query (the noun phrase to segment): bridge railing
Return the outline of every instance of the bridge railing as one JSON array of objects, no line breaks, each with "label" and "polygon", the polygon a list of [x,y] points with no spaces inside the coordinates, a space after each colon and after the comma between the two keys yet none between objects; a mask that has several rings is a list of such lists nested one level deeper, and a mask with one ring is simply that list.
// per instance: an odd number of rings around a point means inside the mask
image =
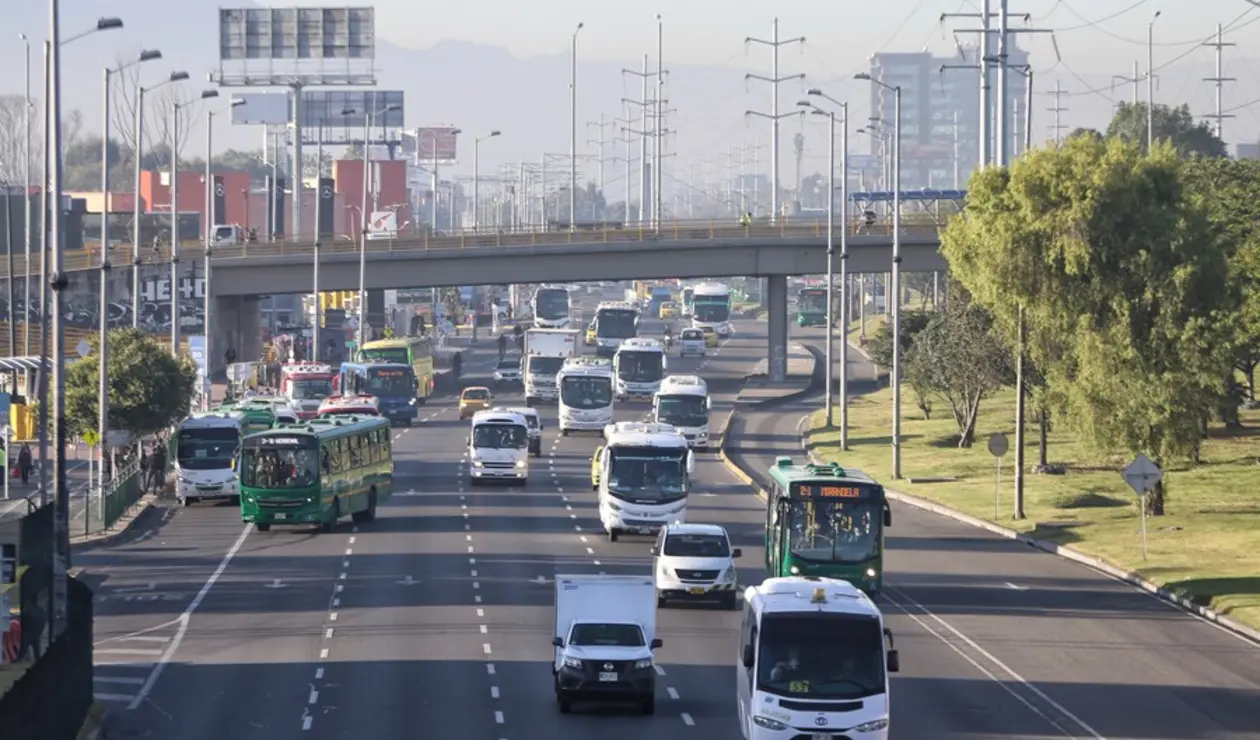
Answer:
[{"label": "bridge railing", "polygon": [[[773,224],[762,220],[745,226],[737,220],[679,220],[668,222],[657,228],[634,225],[617,228],[538,231],[484,228],[431,233],[403,234],[393,238],[370,238],[365,242],[368,253],[474,249],[569,244],[599,245],[657,241],[811,238],[821,238],[826,236],[826,219],[811,217],[786,217]],[[313,239],[294,240],[213,246],[212,251],[215,261],[312,254],[315,248]],[[924,212],[904,215],[901,223],[903,235],[934,235],[943,225],[945,218]],[[64,253],[63,262],[65,271],[84,270],[101,266],[99,248]],[[892,236],[892,223],[884,219],[869,224],[859,217],[848,222],[849,235]],[[320,245],[321,254],[358,253],[359,242],[346,235],[338,235]],[[169,264],[171,251],[168,245],[156,249],[141,249],[141,262],[149,264]],[[133,261],[131,247],[116,245],[110,249],[111,264],[120,269],[129,268]],[[182,258],[190,260],[202,258],[202,243],[190,240],[180,245]],[[24,255],[14,254],[14,275],[25,275]],[[7,264],[0,260],[0,279],[8,276]],[[40,275],[39,263],[32,259],[31,275]]]}]

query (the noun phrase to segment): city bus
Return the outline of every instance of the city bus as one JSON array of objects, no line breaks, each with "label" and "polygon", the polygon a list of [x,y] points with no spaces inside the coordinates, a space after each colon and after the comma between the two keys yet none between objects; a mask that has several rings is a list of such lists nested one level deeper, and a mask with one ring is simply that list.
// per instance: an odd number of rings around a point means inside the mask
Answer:
[{"label": "city bus", "polygon": [[877,594],[882,586],[885,529],[892,524],[891,510],[883,487],[868,475],[852,468],[846,469],[834,463],[829,465],[795,464],[790,457],[778,457],[768,472],[771,484],[767,494],[765,538],[766,568],[771,576],[815,576],[843,579],[871,594]]},{"label": "city bus", "polygon": [[639,323],[639,309],[629,302],[618,301],[616,302],[603,302],[598,305],[595,316],[596,340],[596,354],[602,356],[612,356],[624,340],[636,337]]},{"label": "city bus", "polygon": [[562,286],[544,285],[537,288],[531,299],[534,326],[538,328],[564,329],[569,327],[571,320],[571,309],[570,292],[567,288]]},{"label": "city bus", "polygon": [[409,427],[418,416],[417,401],[417,390],[412,367],[406,363],[378,362],[342,363],[337,390],[342,396],[361,395],[375,396],[378,400],[380,415],[388,418],[392,421]]},{"label": "city bus", "polygon": [[729,286],[718,283],[704,283],[694,287],[693,300],[692,323],[693,327],[702,329],[711,328],[722,338],[729,337],[733,331],[730,323],[731,305],[731,292]]},{"label": "city bus", "polygon": [[601,431],[614,420],[614,394],[615,376],[611,361],[587,357],[572,357],[566,359],[557,374],[557,386],[559,390],[558,413],[558,426],[562,437],[573,431]]},{"label": "city bus", "polygon": [[798,294],[797,305],[797,322],[799,327],[826,326],[829,295],[829,291],[824,287],[807,287],[801,289]]},{"label": "city bus", "polygon": [[431,340],[427,337],[414,337],[408,337],[376,340],[364,343],[358,357],[360,362],[375,361],[403,364],[411,366],[415,378],[416,390],[416,404],[421,405],[433,394],[435,383],[434,354]]},{"label": "city bus", "polygon": [[204,499],[236,498],[239,493],[235,459],[242,440],[249,432],[249,422],[245,414],[239,411],[196,412],[180,423],[176,433],[176,453],[173,467],[176,475],[176,497],[180,505],[186,506]]},{"label": "city bus", "polygon": [[244,522],[253,524],[258,531],[267,532],[273,524],[313,524],[325,532],[331,532],[340,518],[349,515],[355,523],[367,523],[375,519],[378,505],[387,500],[392,492],[393,467],[390,423],[384,418],[350,416],[277,428],[248,436],[243,440],[240,460],[241,514]]},{"label": "city bus", "polygon": [[685,522],[691,475],[694,471],[694,458],[683,435],[670,425],[638,422],[621,422],[605,428],[605,443],[597,452],[599,516],[610,541],[616,542],[622,534],[654,535],[666,524]]}]

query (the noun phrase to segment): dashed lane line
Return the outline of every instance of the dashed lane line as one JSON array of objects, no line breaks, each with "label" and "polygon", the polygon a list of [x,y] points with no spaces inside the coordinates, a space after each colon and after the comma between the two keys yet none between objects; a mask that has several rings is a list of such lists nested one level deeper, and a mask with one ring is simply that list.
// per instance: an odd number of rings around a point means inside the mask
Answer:
[{"label": "dashed lane line", "polygon": [[357,525],[352,527],[352,533],[347,537],[341,569],[333,586],[326,611],[326,621],[313,680],[309,687],[308,696],[300,717],[302,731],[311,731],[315,717],[314,710],[318,704],[321,684],[315,683],[324,681],[326,673],[325,664],[329,657],[336,628],[332,624],[338,622],[344,583],[348,576],[348,571],[356,542],[359,529]]}]

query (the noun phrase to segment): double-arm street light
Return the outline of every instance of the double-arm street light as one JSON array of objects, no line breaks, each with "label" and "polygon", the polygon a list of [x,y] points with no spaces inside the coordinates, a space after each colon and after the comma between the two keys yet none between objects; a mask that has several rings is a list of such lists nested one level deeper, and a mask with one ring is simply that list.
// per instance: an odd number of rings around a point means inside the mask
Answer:
[{"label": "double-arm street light", "polygon": [[[100,233],[101,251],[99,286],[99,310],[98,429],[102,468],[108,451],[108,362],[109,274],[112,266],[110,262],[110,237],[109,224],[111,207],[109,168],[110,164],[111,107],[110,103],[111,75],[122,72],[142,63],[163,58],[159,49],[141,50],[138,56],[113,68],[106,66],[103,71],[103,86],[101,170],[101,187],[102,197]],[[104,475],[101,479],[103,497]]]},{"label": "double-arm street light", "polygon": [[173,102],[171,114],[171,173],[170,184],[171,202],[170,206],[171,222],[171,240],[170,305],[172,354],[177,357],[179,353],[181,307],[180,303],[179,260],[180,237],[178,203],[179,116],[180,111],[193,105],[198,102],[219,97],[218,89],[205,89],[194,99],[182,102]]},{"label": "double-arm street light", "polygon": [[215,115],[245,104],[247,100],[234,98],[220,112],[207,107],[206,118],[207,130],[204,175],[205,196],[204,200],[203,301],[203,322],[204,352],[206,367],[206,385],[201,390],[204,407],[208,410],[210,406],[209,379],[209,369],[214,358],[212,340],[212,268],[211,261],[214,230],[213,208],[214,198],[214,190],[212,170],[213,134],[213,123]]},{"label": "double-arm street light", "polygon": [[[809,89],[807,95],[821,98],[838,107],[841,111],[842,131],[839,166],[841,207],[840,218],[840,312],[841,342],[839,387],[841,400],[840,407],[841,449],[848,450],[848,409],[847,336],[849,301],[847,261],[849,256],[848,247],[848,165],[847,161],[848,139],[848,104],[823,93],[820,89]],[[798,105],[811,109],[813,114],[828,116],[830,125],[829,146],[829,177],[827,207],[827,293],[826,320],[827,324],[826,361],[825,420],[829,427],[833,425],[833,386],[835,333],[837,324],[834,314],[835,268],[835,246],[836,148],[836,111],[822,109],[810,99],[799,101]]]},{"label": "double-arm street light", "polygon": [[585,23],[579,22],[573,32],[571,39],[570,99],[571,129],[570,154],[570,208],[569,225],[571,230],[576,229],[577,158],[577,89],[576,85],[577,63],[577,38]]},{"label": "double-arm street light", "polygon": [[167,78],[149,87],[142,86],[138,87],[134,115],[135,143],[134,153],[133,188],[132,260],[132,328],[139,328],[141,309],[141,263],[140,226],[142,214],[141,185],[144,126],[144,101],[146,93],[159,89],[164,85],[189,79],[189,74],[185,71],[174,71],[169,74]]},{"label": "double-arm street light", "polygon": [[473,193],[472,224],[474,232],[478,231],[479,223],[479,148],[481,142],[501,135],[501,131],[494,130],[485,136],[479,137],[474,140],[474,160]]},{"label": "double-arm street light", "polygon": [[892,439],[893,455],[892,478],[901,479],[901,366],[900,328],[901,289],[900,276],[901,263],[900,234],[901,198],[900,185],[902,124],[901,117],[901,106],[902,88],[873,78],[868,73],[858,73],[854,79],[868,81],[894,94],[892,205],[892,246],[891,285],[886,297],[891,301],[892,337],[892,353],[891,384],[893,392],[893,418]]},{"label": "double-arm street light", "polygon": [[[369,139],[371,130],[376,117],[400,110],[401,105],[391,104],[366,113],[364,121],[364,131],[362,173],[362,196],[360,208],[361,225],[359,279],[359,323],[356,342],[358,350],[362,348],[366,334],[367,313],[366,306],[366,244],[369,228],[368,194],[370,155]],[[354,114],[354,109],[346,109],[342,115]],[[436,138],[434,144],[434,157],[436,162]],[[434,227],[436,230],[436,205],[435,207]],[[436,186],[434,196],[436,204]]]}]

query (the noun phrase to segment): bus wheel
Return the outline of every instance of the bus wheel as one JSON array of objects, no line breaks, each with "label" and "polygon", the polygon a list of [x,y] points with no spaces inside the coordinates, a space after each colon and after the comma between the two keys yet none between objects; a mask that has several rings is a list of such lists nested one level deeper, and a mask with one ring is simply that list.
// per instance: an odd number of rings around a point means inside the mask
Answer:
[{"label": "bus wheel", "polygon": [[352,513],[352,521],[356,523],[366,523],[374,521],[376,517],[377,501],[377,492],[375,488],[371,488],[368,494],[368,503],[366,509]]},{"label": "bus wheel", "polygon": [[340,517],[339,504],[339,500],[334,497],[331,510],[328,516],[321,525],[321,530],[325,533],[329,533],[333,532]]},{"label": "bus wheel", "polygon": [[268,532],[272,526],[269,523],[255,522],[255,529],[259,532]]},{"label": "bus wheel", "polygon": [[618,530],[614,528],[608,531],[608,537],[610,542],[617,542],[620,534]]}]

